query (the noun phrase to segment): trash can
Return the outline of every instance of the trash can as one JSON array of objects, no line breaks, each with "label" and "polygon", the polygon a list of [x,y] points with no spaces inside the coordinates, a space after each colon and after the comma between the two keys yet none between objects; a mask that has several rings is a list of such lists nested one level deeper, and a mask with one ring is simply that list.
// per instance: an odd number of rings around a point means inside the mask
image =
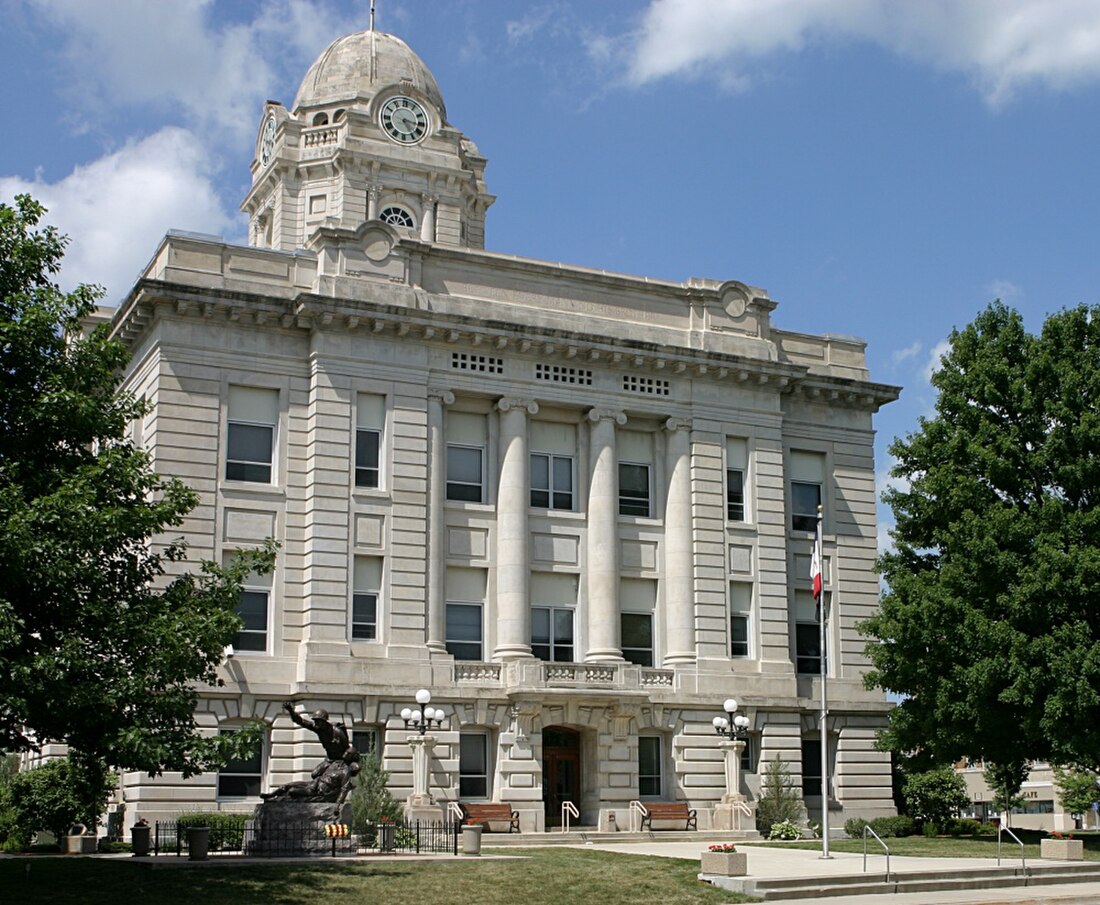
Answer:
[{"label": "trash can", "polygon": [[210,827],[187,827],[187,833],[189,856],[189,860],[196,861],[207,860],[209,849],[210,831]]}]

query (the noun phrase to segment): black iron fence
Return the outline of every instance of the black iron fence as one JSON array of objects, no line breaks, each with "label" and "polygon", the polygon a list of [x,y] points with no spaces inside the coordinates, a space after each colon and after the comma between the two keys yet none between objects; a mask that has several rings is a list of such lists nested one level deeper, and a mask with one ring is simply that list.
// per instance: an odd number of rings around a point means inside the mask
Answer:
[{"label": "black iron fence", "polygon": [[156,856],[190,856],[193,848],[205,845],[209,857],[232,856],[273,857],[280,856],[342,856],[405,853],[443,853],[458,854],[460,825],[457,821],[404,821],[374,824],[363,833],[342,835],[343,826],[314,821],[258,825],[254,820],[246,820],[241,827],[212,827],[202,831],[175,821],[157,821],[152,835],[152,854]]}]

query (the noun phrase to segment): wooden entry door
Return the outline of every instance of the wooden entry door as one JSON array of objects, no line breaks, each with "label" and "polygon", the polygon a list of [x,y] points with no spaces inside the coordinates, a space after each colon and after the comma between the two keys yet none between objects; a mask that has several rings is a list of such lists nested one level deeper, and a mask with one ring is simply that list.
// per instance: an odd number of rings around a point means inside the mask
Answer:
[{"label": "wooden entry door", "polygon": [[561,807],[563,802],[570,801],[580,809],[580,738],[578,733],[572,730],[558,727],[549,727],[543,730],[543,792],[545,824],[547,828],[561,826]]}]

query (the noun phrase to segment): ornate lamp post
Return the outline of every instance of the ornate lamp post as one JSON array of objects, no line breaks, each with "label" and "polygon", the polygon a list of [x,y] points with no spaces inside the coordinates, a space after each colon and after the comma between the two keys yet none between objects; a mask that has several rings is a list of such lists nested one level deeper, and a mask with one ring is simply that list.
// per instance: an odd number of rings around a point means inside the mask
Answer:
[{"label": "ornate lamp post", "polygon": [[426,808],[434,808],[434,802],[429,790],[430,762],[431,752],[437,740],[434,736],[426,734],[428,730],[441,728],[446,715],[442,709],[428,706],[431,700],[431,693],[426,689],[419,689],[415,696],[418,707],[414,709],[406,707],[400,712],[405,728],[417,734],[409,738],[408,742],[413,752],[413,790],[407,802],[406,812],[411,818],[418,816],[417,809]]},{"label": "ornate lamp post", "polygon": [[403,720],[406,730],[412,729],[422,736],[431,728],[441,728],[445,713],[441,708],[434,708],[427,706],[431,700],[431,693],[426,689],[419,689],[415,696],[417,704],[424,709],[403,708],[400,715]]},{"label": "ornate lamp post", "polygon": [[717,716],[711,721],[716,732],[722,739],[718,746],[724,753],[726,792],[720,805],[715,808],[714,824],[716,829],[740,829],[740,822],[745,806],[745,798],[740,792],[740,776],[741,756],[748,739],[749,719],[742,715],[735,715],[739,706],[736,700],[731,698],[724,701],[723,708],[727,716]]}]

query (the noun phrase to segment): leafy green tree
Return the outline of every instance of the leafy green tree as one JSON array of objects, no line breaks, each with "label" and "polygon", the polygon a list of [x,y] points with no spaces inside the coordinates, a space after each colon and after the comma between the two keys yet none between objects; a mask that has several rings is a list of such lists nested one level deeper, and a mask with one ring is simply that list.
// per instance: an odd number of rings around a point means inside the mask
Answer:
[{"label": "leafy green tree", "polygon": [[370,835],[374,825],[384,820],[394,822],[401,818],[403,811],[402,806],[393,797],[388,788],[389,774],[381,765],[377,757],[372,754],[365,754],[362,758],[362,767],[357,777],[350,798],[353,831],[360,836]]},{"label": "leafy green tree", "polygon": [[157,477],[146,454],[126,440],[128,426],[146,410],[141,402],[117,388],[127,351],[103,326],[86,332],[82,323],[93,311],[101,290],[83,285],[66,294],[54,282],[67,240],[51,227],[38,228],[44,209],[26,194],[11,206],[0,204],[0,525],[0,699],[0,749],[26,752],[49,742],[65,742],[92,791],[106,779],[109,766],[148,771],[178,770],[188,775],[247,752],[259,736],[259,730],[202,738],[192,718],[199,684],[218,684],[216,667],[241,624],[235,610],[243,577],[271,569],[274,549],[243,555],[228,568],[205,562],[197,574],[184,573],[182,544],[161,541],[197,502],[196,494],[179,481]]},{"label": "leafy green tree", "polygon": [[1095,771],[1077,768],[1067,768],[1057,766],[1054,768],[1055,782],[1062,807],[1072,814],[1085,816],[1092,808],[1094,802],[1100,801],[1100,776]]},{"label": "leafy green tree", "polygon": [[[993,792],[992,807],[995,812],[1002,813],[1010,816],[1013,810],[1022,806],[1025,800],[1020,793],[1023,783],[1027,778],[1030,768],[1026,762],[1013,762],[1005,764],[987,763],[983,775],[985,782]],[[1010,819],[1007,825],[1011,825]]]},{"label": "leafy green tree", "polygon": [[905,779],[904,793],[908,815],[926,824],[931,823],[943,829],[970,801],[963,777],[947,764],[927,771],[908,773]]},{"label": "leafy green tree", "polygon": [[18,834],[27,841],[36,832],[47,830],[60,840],[75,822],[90,827],[95,827],[117,782],[117,777],[112,773],[103,774],[94,767],[86,773],[80,764],[67,758],[59,758],[17,774],[10,781],[10,795]]},{"label": "leafy green tree", "polygon": [[766,834],[770,832],[773,825],[788,822],[794,824],[800,823],[804,815],[801,791],[793,780],[788,766],[777,754],[773,759],[767,762],[762,776],[760,797],[757,803],[756,818],[757,829]]},{"label": "leafy green tree", "polygon": [[920,421],[919,430],[891,446],[899,486],[884,495],[895,516],[894,549],[880,557],[880,571],[888,586],[879,613],[863,624],[872,666],[866,682],[900,695],[883,742],[894,751],[911,752],[924,764],[951,762],[963,756],[1003,764],[1025,759],[1097,765],[1100,748],[1100,462],[1100,308],[1080,307],[1050,315],[1037,336],[1027,331],[1019,314],[996,302],[962,330],[956,330],[932,382],[938,392],[934,415]]}]

